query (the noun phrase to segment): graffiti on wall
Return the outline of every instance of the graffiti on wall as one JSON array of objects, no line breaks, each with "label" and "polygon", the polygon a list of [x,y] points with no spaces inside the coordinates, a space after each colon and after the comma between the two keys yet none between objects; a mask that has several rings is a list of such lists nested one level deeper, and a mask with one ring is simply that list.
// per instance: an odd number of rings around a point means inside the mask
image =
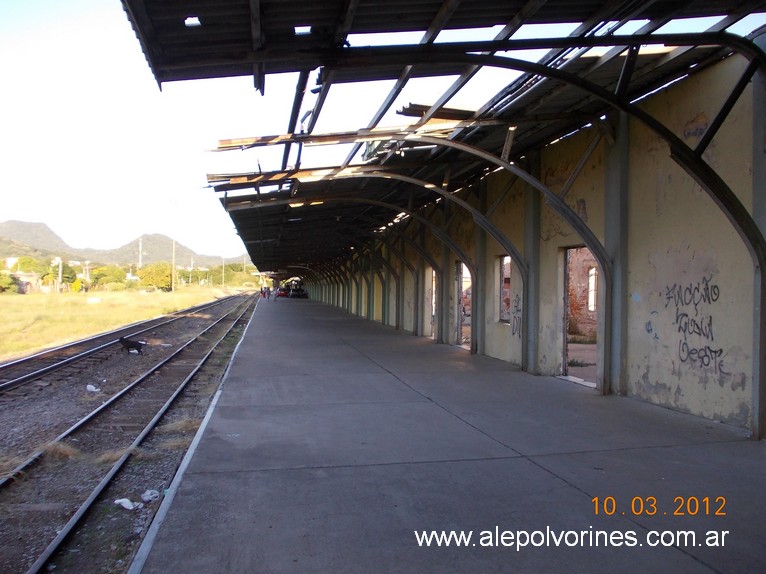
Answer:
[{"label": "graffiti on wall", "polygon": [[720,287],[712,281],[712,275],[694,282],[666,285],[664,291],[665,308],[671,312],[678,337],[677,350],[679,359],[681,363],[711,371],[716,374],[724,374],[724,350],[715,342],[714,313],[715,305],[720,297]]},{"label": "graffiti on wall", "polygon": [[513,303],[511,312],[512,320],[512,334],[521,339],[522,332],[522,305],[520,295],[516,293],[513,299]]}]

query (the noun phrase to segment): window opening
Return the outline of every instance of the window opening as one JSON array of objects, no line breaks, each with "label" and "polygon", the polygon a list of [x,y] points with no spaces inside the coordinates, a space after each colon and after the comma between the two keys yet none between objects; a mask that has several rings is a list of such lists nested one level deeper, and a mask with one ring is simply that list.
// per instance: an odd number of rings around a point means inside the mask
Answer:
[{"label": "window opening", "polygon": [[499,318],[500,322],[511,323],[511,259],[509,255],[499,258],[500,299],[499,300]]}]

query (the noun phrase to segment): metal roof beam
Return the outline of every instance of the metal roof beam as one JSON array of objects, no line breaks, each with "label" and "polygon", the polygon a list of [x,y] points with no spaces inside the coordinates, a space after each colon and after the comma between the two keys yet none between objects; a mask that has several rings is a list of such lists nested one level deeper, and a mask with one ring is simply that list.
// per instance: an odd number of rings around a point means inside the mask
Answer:
[{"label": "metal roof beam", "polygon": [[[382,102],[379,108],[368,124],[368,129],[374,128],[380,121],[390,108],[406,85],[412,74],[413,66],[406,65],[396,82]],[[457,8],[461,0],[446,0],[441,6],[438,13],[423,36],[420,41],[420,45],[433,43],[438,34]],[[344,167],[350,163],[361,147],[361,144],[356,144],[352,148],[343,163]]]}]

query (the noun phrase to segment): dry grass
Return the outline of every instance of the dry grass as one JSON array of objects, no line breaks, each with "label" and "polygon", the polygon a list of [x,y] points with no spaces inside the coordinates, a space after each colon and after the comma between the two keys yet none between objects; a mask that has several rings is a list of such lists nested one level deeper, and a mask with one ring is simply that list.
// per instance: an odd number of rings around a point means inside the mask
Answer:
[{"label": "dry grass", "polygon": [[3,335],[0,339],[0,362],[29,355],[44,349],[60,345],[140,321],[156,317],[219,298],[224,294],[218,290],[198,288],[189,288],[172,293],[156,292],[104,292],[49,294],[35,293],[27,295],[7,294],[0,295],[0,314],[3,318]]},{"label": "dry grass", "polygon": [[118,461],[122,457],[129,452],[131,452],[131,449],[116,449],[114,450],[106,451],[102,453],[95,458],[95,462],[98,464],[112,464]]},{"label": "dry grass", "polygon": [[69,460],[82,458],[82,453],[76,448],[68,444],[56,441],[47,444],[40,450],[54,459]]},{"label": "dry grass", "polygon": [[180,419],[165,425],[158,427],[158,431],[167,433],[176,432],[185,433],[197,431],[200,425],[200,421],[195,419],[187,418]]},{"label": "dry grass", "polygon": [[0,456],[0,478],[4,477],[14,469],[16,468],[25,461],[23,458],[15,456]]},{"label": "dry grass", "polygon": [[152,449],[154,447],[143,447],[139,446],[133,450],[132,455],[133,460],[145,461],[149,461],[162,460],[163,454]]}]

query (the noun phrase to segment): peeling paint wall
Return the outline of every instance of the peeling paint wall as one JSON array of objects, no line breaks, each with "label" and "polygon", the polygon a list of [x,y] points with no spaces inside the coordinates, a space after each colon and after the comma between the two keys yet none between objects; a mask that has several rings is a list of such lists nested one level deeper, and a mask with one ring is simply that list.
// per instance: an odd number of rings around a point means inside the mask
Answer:
[{"label": "peeling paint wall", "polygon": [[[628,363],[628,394],[668,407],[743,426],[750,424],[752,383],[753,291],[754,269],[747,249],[724,215],[703,190],[669,158],[667,146],[640,124],[631,125],[629,245]],[[659,93],[642,105],[667,124],[693,148],[713,118],[741,70],[742,62],[732,59]],[[752,115],[747,102],[736,106],[724,129],[715,137],[704,156],[748,206],[751,201],[751,154],[740,151],[752,148],[751,129],[741,129]]]}]

